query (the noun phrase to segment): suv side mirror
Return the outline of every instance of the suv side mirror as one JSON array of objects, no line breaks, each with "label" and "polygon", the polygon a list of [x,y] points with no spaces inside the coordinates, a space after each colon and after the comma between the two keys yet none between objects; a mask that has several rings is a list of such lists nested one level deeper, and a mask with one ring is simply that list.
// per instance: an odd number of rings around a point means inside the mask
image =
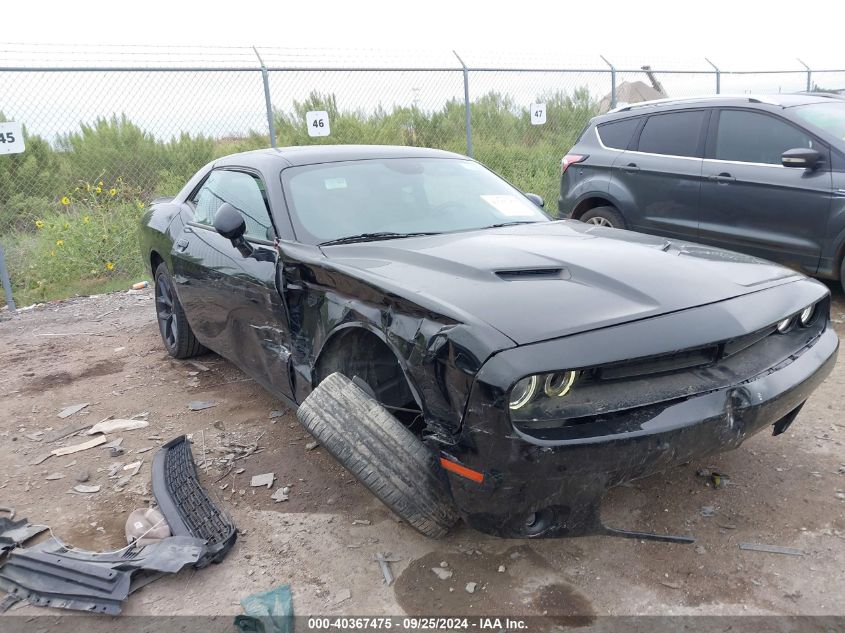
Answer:
[{"label": "suv side mirror", "polygon": [[536,194],[532,193],[524,193],[525,197],[529,199],[533,203],[540,208],[544,208],[544,199],[540,196]]},{"label": "suv side mirror", "polygon": [[782,165],[786,167],[813,169],[818,166],[822,159],[822,155],[817,150],[808,148],[796,148],[785,151],[782,155]]}]

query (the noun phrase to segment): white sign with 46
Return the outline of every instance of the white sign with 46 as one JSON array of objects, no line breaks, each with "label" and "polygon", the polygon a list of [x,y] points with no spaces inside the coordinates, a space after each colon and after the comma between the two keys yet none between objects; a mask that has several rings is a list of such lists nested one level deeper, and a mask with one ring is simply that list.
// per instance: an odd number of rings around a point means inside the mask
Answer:
[{"label": "white sign with 46", "polygon": [[328,113],[325,111],[310,111],[306,113],[306,122],[309,136],[316,137],[330,136],[330,129]]}]

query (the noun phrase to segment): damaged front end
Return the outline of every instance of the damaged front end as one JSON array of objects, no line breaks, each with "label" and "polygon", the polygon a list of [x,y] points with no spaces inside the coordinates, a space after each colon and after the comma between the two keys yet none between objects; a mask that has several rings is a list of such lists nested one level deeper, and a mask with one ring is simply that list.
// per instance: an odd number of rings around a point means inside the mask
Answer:
[{"label": "damaged front end", "polygon": [[[738,447],[745,439],[771,425],[776,436],[794,420],[806,400],[834,367],[839,340],[829,323],[829,296],[817,282],[803,281],[690,310],[506,350],[492,357],[477,374],[457,445],[441,449],[454,500],[465,521],[478,530],[503,537],[530,538],[602,534],[690,542],[686,539],[607,528],[601,520],[601,501],[608,488],[711,454]],[[814,306],[814,318],[784,327],[785,316],[795,320],[806,306]]]},{"label": "damaged front end", "polygon": [[26,600],[35,605],[78,610],[109,615],[117,615],[130,594],[166,574],[176,573],[187,566],[202,568],[213,562],[220,562],[235,542],[237,532],[231,520],[213,503],[199,483],[191,451],[186,436],[181,436],[165,444],[154,457],[152,488],[159,508],[173,535],[145,545],[134,543],[113,552],[93,552],[74,548],[53,537],[31,547],[13,549],[0,570],[0,588],[9,593],[12,599]]}]

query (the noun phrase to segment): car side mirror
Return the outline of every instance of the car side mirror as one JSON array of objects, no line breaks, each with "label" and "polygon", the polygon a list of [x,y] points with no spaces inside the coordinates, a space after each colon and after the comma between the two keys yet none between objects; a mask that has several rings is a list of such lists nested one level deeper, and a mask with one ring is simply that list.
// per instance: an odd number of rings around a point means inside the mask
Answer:
[{"label": "car side mirror", "polygon": [[222,203],[218,209],[215,215],[213,224],[215,229],[219,234],[228,239],[233,241],[237,239],[242,238],[246,231],[246,226],[243,216],[229,203]]},{"label": "car side mirror", "polygon": [[529,199],[533,203],[540,208],[544,208],[545,203],[543,198],[537,194],[531,193],[524,193],[525,197]]},{"label": "car side mirror", "polygon": [[785,151],[782,155],[782,166],[787,167],[813,169],[818,166],[822,159],[821,153],[814,149],[806,148],[796,148]]},{"label": "car side mirror", "polygon": [[243,238],[246,231],[246,225],[243,216],[229,203],[222,203],[218,209],[215,215],[213,224],[216,231],[225,238],[230,240],[232,244],[245,258],[253,255],[254,251],[253,247]]}]

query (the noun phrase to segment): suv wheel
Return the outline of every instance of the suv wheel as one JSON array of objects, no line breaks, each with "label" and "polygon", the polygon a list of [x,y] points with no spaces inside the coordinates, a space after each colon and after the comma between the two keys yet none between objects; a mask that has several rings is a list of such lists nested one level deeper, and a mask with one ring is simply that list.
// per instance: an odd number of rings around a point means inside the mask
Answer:
[{"label": "suv wheel", "polygon": [[615,208],[608,206],[596,207],[586,212],[580,219],[586,223],[606,227],[623,229],[626,227],[624,219],[621,215]]}]

